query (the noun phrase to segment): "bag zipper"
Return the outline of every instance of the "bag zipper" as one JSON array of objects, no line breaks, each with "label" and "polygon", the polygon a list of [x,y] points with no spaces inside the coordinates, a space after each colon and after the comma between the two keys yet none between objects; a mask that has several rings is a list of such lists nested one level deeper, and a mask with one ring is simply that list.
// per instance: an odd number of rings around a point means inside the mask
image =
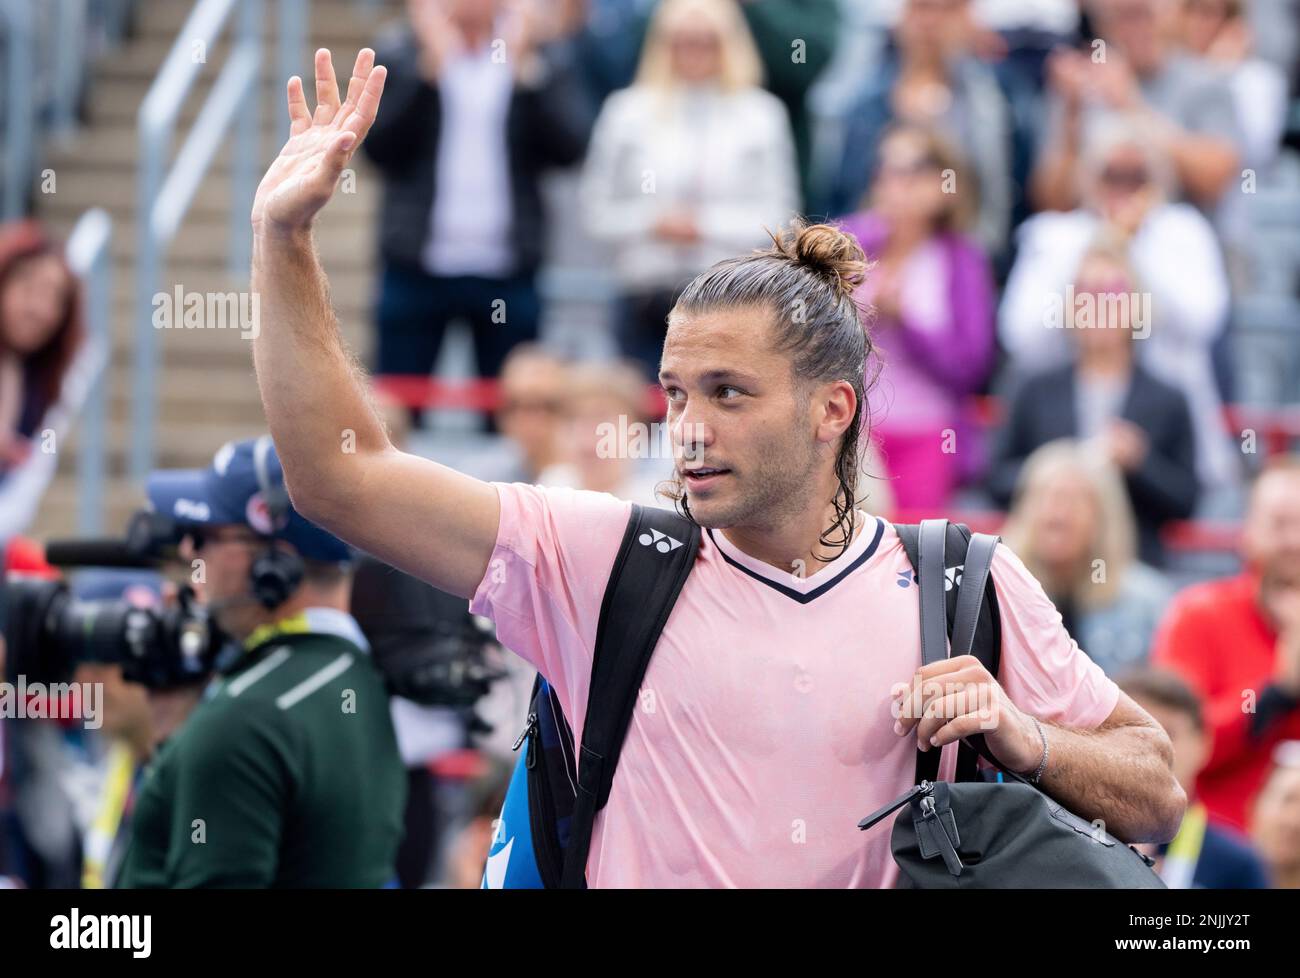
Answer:
[{"label": "bag zipper", "polygon": [[927,780],[923,781],[883,807],[860,821],[858,825],[860,830],[867,830],[883,819],[909,803],[918,796],[931,796],[935,786]]},{"label": "bag zipper", "polygon": [[[517,751],[525,740],[535,735],[538,727],[538,716],[536,712],[530,712],[527,717],[525,727],[512,746],[512,751]],[[526,764],[526,769],[532,769],[536,763],[536,752],[537,742],[535,738],[530,743],[530,749],[528,753]]]},{"label": "bag zipper", "polygon": [[958,877],[964,868],[952,839],[937,810],[933,795],[928,794],[919,802],[925,826],[929,829],[929,836],[931,841],[939,851],[950,874]]}]

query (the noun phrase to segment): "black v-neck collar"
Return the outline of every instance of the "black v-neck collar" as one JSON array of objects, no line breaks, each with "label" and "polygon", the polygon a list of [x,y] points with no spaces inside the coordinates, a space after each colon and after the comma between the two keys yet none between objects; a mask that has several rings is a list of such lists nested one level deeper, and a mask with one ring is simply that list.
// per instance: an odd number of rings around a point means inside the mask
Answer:
[{"label": "black v-neck collar", "polygon": [[[884,534],[885,522],[878,517],[873,517],[876,524],[874,534],[858,555],[852,557],[852,551],[858,548],[870,531],[870,524],[864,525],[860,535],[848,551],[806,579],[809,584],[818,581],[815,586],[807,590],[786,584],[775,578],[790,580],[793,576],[745,555],[722,534],[715,535],[711,529],[705,528],[711,541],[726,562],[749,576],[801,604],[806,604],[828,591],[874,555]],[[825,580],[817,581],[827,571],[834,571]],[[835,567],[842,561],[848,561],[844,567]]]}]

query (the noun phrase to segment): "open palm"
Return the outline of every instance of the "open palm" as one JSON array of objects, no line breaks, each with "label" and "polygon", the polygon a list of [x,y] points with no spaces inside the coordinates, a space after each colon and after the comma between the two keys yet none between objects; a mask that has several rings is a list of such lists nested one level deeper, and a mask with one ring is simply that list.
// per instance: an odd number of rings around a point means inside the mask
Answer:
[{"label": "open palm", "polygon": [[292,233],[309,227],[315,215],[332,196],[339,176],[375,120],[386,76],[386,68],[374,65],[374,51],[366,47],[357,54],[345,101],[341,102],[330,52],[322,48],[315,54],[316,108],[314,116],[308,109],[301,78],[295,76],[289,80],[287,94],[290,123],[290,137],[262,179],[254,199],[252,222],[255,235]]}]

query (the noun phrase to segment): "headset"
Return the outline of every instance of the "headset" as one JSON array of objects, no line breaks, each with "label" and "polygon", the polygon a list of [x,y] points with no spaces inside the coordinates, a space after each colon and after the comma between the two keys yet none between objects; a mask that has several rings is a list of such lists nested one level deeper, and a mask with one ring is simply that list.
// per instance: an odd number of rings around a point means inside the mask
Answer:
[{"label": "headset", "polygon": [[[271,541],[264,552],[255,558],[250,568],[250,585],[252,594],[262,606],[269,610],[276,608],[289,599],[302,583],[305,571],[303,560],[299,554],[278,547]],[[254,466],[260,490],[267,507],[273,531],[290,519],[291,505],[287,491],[281,486],[273,486],[269,474],[269,455],[274,443],[269,435],[260,436],[254,446]]]}]

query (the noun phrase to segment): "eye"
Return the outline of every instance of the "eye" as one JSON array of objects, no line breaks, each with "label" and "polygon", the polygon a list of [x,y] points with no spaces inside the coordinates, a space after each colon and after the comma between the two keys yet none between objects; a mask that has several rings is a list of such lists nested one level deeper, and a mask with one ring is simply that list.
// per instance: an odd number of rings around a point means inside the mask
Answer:
[{"label": "eye", "polygon": [[[721,398],[725,400],[733,400],[745,393],[739,389],[731,385],[721,385],[718,389],[718,393]],[[727,392],[735,396],[728,396]]]},{"label": "eye", "polygon": [[670,386],[662,386],[661,388],[667,401],[672,402],[678,399],[676,395],[680,394],[680,389],[674,386],[668,385]]}]

